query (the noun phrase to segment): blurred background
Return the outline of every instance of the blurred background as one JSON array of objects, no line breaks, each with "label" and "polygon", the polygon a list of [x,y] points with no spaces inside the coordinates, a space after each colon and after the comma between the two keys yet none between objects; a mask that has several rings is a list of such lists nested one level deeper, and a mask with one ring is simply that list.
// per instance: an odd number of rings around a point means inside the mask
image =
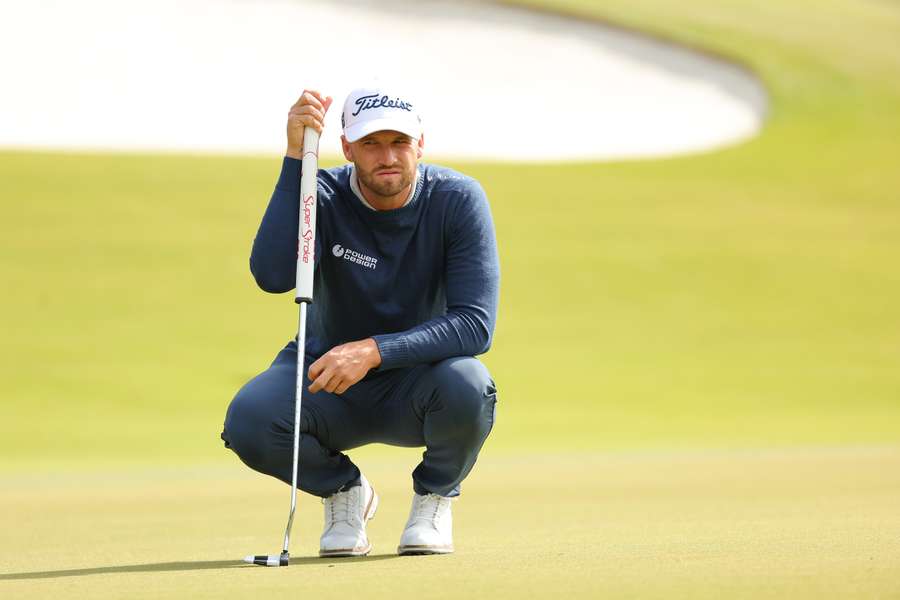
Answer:
[{"label": "blurred background", "polygon": [[[499,237],[503,282],[495,347],[484,357],[500,386],[499,424],[488,446],[495,451],[888,444],[900,438],[900,223],[898,10],[889,2],[781,3],[717,2],[595,2],[460,3],[225,1],[131,3],[4,3],[0,35],[5,74],[0,109],[2,200],[2,354],[0,358],[0,464],[10,469],[123,461],[234,461],[217,440],[225,407],[239,386],[266,366],[296,328],[296,308],[289,295],[273,296],[256,289],[248,270],[249,247],[278,173],[286,112],[304,87],[318,88],[338,98],[362,80],[398,80],[424,99],[428,160],[449,164],[479,179],[489,193]],[[323,143],[328,165],[339,164],[337,110],[332,110]]]},{"label": "blurred background", "polygon": [[[604,0],[522,0],[503,2],[268,0],[0,2],[0,539],[9,551],[0,563],[2,597],[256,598],[268,590],[324,599],[344,589],[365,589],[368,598],[569,597],[711,598],[896,597],[900,556],[900,119],[900,5],[892,0]],[[322,142],[323,166],[339,165],[337,113],[348,89],[375,81],[395,83],[417,98],[425,118],[426,158],[475,176],[488,192],[497,230],[502,272],[500,312],[492,350],[483,357],[499,386],[498,421],[454,511],[455,555],[398,560],[393,551],[409,505],[409,474],[422,450],[371,446],[350,453],[382,496],[378,518],[368,526],[374,556],[343,562],[315,559],[321,518],[316,500],[301,494],[289,570],[234,569],[247,553],[271,552],[281,540],[288,500],[285,485],[246,469],[218,439],[226,407],[238,389],[267,365],[296,331],[297,309],[290,294],[269,295],[256,288],[247,266],[252,240],[280,170],[287,111],[305,87],[335,96]]]}]

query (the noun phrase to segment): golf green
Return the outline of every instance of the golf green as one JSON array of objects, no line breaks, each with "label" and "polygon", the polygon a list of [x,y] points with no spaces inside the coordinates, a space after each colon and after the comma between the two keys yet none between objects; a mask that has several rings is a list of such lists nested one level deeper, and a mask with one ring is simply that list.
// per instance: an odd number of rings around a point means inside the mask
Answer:
[{"label": "golf green", "polygon": [[243,555],[278,551],[288,497],[286,487],[233,466],[110,471],[51,477],[23,476],[4,480],[0,489],[0,524],[7,552],[0,575],[0,594],[7,598],[233,598],[289,593],[298,597],[333,598],[362,593],[368,598],[541,598],[545,597],[734,598],[896,597],[900,592],[897,570],[900,557],[900,450],[870,448],[745,452],[645,452],[586,454],[514,454],[485,457],[454,506],[456,554],[443,556],[399,557],[394,553],[409,505],[409,480],[401,465],[411,466],[417,458],[413,450],[359,460],[382,498],[379,512],[369,526],[374,552],[363,559],[318,559],[316,554],[322,514],[319,502],[302,496],[290,568],[268,569],[241,564]]},{"label": "golf green", "polygon": [[244,554],[278,551],[288,500],[284,486],[248,472],[218,441],[225,406],[242,383],[264,368],[297,327],[292,298],[265,294],[255,288],[246,266],[250,243],[278,172],[280,158],[0,151],[0,270],[5,288],[0,300],[0,534],[7,555],[0,563],[0,597],[239,597],[279,591],[336,596],[362,587],[368,596],[577,597],[900,597],[900,313],[900,171],[895,167],[900,151],[900,6],[882,0],[641,2],[544,1],[531,4],[637,27],[730,57],[757,71],[771,94],[770,114],[759,138],[719,152],[662,160],[595,164],[452,164],[482,181],[492,203],[501,253],[502,295],[495,345],[485,359],[499,385],[498,424],[454,514],[457,554],[442,557],[392,558],[409,503],[409,473],[417,453],[376,447],[359,452],[360,462],[384,499],[371,529],[376,555],[359,561],[314,560],[321,515],[315,500],[301,498],[295,565],[287,570],[235,568]]}]

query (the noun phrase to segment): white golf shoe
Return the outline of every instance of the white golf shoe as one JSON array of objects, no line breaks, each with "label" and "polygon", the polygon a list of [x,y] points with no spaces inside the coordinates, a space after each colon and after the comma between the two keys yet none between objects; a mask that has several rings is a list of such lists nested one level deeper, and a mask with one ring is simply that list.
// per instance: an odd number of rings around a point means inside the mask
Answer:
[{"label": "white golf shoe", "polygon": [[414,494],[410,515],[400,541],[397,554],[404,555],[431,554],[444,554],[453,552],[452,529],[451,498],[430,494],[424,495]]},{"label": "white golf shoe", "polygon": [[319,557],[364,556],[370,552],[372,547],[366,535],[366,522],[374,517],[378,504],[378,497],[365,477],[361,475],[361,485],[353,487],[345,491],[340,491],[322,500],[324,507],[324,530],[320,539]]}]

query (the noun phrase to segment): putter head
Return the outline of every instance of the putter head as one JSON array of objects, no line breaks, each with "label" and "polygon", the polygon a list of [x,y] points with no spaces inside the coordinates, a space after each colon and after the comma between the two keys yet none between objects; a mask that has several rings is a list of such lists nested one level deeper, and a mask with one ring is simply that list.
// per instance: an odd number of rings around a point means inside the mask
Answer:
[{"label": "putter head", "polygon": [[288,566],[289,562],[289,553],[285,551],[278,555],[251,555],[244,558],[244,562],[249,564],[272,567]]}]

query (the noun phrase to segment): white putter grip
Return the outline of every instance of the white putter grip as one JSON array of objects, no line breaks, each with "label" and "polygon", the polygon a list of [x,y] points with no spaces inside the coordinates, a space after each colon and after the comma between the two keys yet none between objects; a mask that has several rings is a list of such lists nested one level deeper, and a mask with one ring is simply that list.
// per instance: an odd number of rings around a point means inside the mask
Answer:
[{"label": "white putter grip", "polygon": [[296,291],[295,302],[300,303],[311,303],[313,299],[313,278],[315,254],[318,154],[319,133],[310,127],[306,127],[304,134],[300,191],[301,195],[298,236],[298,251],[296,277]]}]

